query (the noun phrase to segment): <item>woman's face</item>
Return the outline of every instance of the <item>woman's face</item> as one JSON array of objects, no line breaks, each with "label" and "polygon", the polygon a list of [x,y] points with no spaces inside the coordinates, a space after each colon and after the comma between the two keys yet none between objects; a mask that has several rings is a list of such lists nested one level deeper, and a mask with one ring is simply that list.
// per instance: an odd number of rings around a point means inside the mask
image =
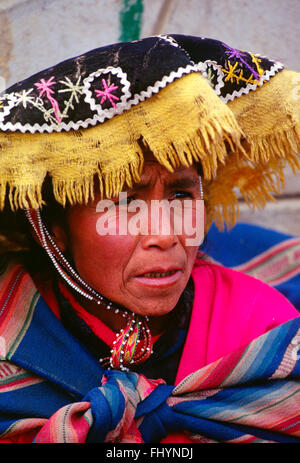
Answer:
[{"label": "woman's face", "polygon": [[[101,207],[100,197],[86,206],[79,205],[69,208],[67,214],[67,231],[57,226],[52,229],[61,249],[70,253],[78,273],[92,287],[109,299],[140,315],[157,316],[166,315],[174,308],[190,277],[199,243],[187,244],[186,240],[187,236],[184,231],[180,234],[174,230],[174,224],[171,220],[169,231],[164,220],[168,217],[167,208],[160,217],[153,205],[157,206],[157,201],[166,200],[164,204],[170,204],[172,200],[178,200],[177,205],[187,205],[188,214],[182,213],[183,220],[193,218],[195,227],[196,204],[202,203],[200,192],[199,178],[195,167],[183,167],[171,173],[153,159],[145,161],[141,181],[131,189],[126,189],[127,203],[118,203],[119,197],[114,199],[114,204],[110,211]],[[138,222],[136,213],[143,209],[135,209],[135,213],[130,209],[135,199],[147,206]],[[121,220],[124,225],[131,221],[140,232],[130,232],[129,227],[120,234]],[[110,220],[106,236],[99,225],[104,223],[104,213]],[[201,215],[198,227],[203,228],[203,213]],[[117,233],[112,235],[113,225],[116,225]]]}]

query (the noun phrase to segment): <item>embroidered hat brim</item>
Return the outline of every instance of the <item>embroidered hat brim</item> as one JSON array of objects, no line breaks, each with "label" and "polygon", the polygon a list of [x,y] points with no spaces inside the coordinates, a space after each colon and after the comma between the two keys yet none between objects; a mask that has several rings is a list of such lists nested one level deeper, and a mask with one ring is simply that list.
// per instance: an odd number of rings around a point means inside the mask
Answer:
[{"label": "embroidered hat brim", "polygon": [[116,44],[100,48],[58,64],[10,87],[0,98],[0,210],[9,202],[11,209],[43,207],[42,186],[47,175],[52,178],[54,196],[59,203],[85,203],[93,197],[95,176],[99,179],[101,193],[109,197],[118,194],[126,183],[138,182],[143,166],[143,146],[147,146],[161,164],[171,171],[178,166],[201,162],[208,223],[215,221],[220,228],[224,221],[231,226],[237,218],[238,197],[242,195],[250,205],[263,206],[273,193],[278,193],[283,184],[285,165],[290,164],[294,170],[299,169],[300,139],[300,97],[297,93],[298,74],[284,69],[282,64],[261,56],[234,49],[216,40],[180,35],[171,35],[147,38],[134,42]]}]

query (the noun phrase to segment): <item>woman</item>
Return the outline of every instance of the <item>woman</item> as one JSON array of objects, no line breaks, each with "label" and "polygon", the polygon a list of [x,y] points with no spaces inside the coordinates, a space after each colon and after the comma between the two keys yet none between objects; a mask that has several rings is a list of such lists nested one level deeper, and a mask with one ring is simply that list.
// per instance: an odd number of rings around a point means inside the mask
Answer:
[{"label": "woman", "polygon": [[[259,56],[233,49],[218,41],[193,37],[173,35],[107,46],[61,63],[11,87],[1,98],[1,201],[4,219],[3,234],[6,247],[15,222],[23,240],[20,252],[4,254],[1,270],[1,312],[2,396],[0,400],[2,441],[41,442],[133,442],[156,441],[188,442],[201,439],[235,441],[276,440],[289,421],[289,439],[295,439],[298,408],[288,402],[296,414],[282,416],[270,419],[264,431],[245,432],[244,427],[224,426],[214,419],[212,427],[203,416],[170,415],[170,406],[181,392],[183,407],[191,390],[198,391],[210,376],[207,395],[216,395],[210,388],[222,385],[215,380],[228,373],[228,365],[236,373],[235,362],[252,340],[258,371],[247,365],[248,382],[272,378],[276,387],[289,351],[289,367],[284,374],[287,379],[297,363],[291,346],[297,337],[299,315],[295,308],[275,290],[252,278],[206,261],[197,249],[211,222],[233,224],[236,217],[237,188],[248,202],[260,206],[279,189],[286,163],[299,168],[299,110],[293,99],[293,80],[296,74],[282,69],[282,65]],[[271,341],[281,326],[277,339],[285,339],[276,349]],[[274,346],[266,361],[264,348]],[[257,394],[265,400],[270,392],[263,390]],[[295,387],[289,380],[286,387]]]}]

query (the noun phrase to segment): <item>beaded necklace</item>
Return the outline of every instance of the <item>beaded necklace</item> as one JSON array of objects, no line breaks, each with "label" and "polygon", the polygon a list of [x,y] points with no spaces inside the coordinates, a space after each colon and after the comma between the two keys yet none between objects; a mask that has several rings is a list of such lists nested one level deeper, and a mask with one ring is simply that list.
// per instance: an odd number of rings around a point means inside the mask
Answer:
[{"label": "beaded necklace", "polygon": [[32,227],[39,242],[48,255],[61,278],[76,292],[87,299],[105,307],[108,310],[113,310],[115,314],[120,314],[127,320],[127,324],[125,328],[116,333],[116,337],[111,350],[111,356],[99,359],[100,363],[106,368],[113,368],[128,371],[130,365],[139,364],[147,360],[150,356],[152,352],[152,340],[150,331],[148,325],[149,318],[147,316],[143,317],[127,310],[123,307],[114,303],[99,293],[84,281],[71,265],[55,243],[42,220],[40,210],[28,209],[25,212],[27,218]]},{"label": "beaded necklace", "polygon": [[[40,209],[26,209],[25,213],[28,220],[31,225],[40,244],[46,252],[51,260],[55,268],[61,277],[71,288],[82,296],[109,310],[113,309],[115,314],[121,314],[127,321],[126,327],[117,333],[111,351],[111,356],[99,359],[102,365],[106,368],[113,368],[128,371],[130,365],[136,365],[146,361],[153,352],[153,343],[150,331],[148,325],[149,317],[142,317],[109,300],[99,293],[84,281],[71,265],[55,243],[42,220]],[[199,175],[200,195],[202,201],[203,199],[203,188],[201,176]]]}]

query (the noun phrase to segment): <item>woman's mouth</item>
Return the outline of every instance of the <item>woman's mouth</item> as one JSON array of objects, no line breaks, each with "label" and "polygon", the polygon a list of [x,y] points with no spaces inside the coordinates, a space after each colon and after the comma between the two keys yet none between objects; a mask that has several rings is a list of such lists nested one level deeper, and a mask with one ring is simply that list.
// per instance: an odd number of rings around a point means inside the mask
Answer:
[{"label": "woman's mouth", "polygon": [[172,271],[164,272],[149,272],[142,275],[142,277],[149,278],[160,278],[172,275],[173,274],[177,271],[175,270],[170,270]]},{"label": "woman's mouth", "polygon": [[182,274],[182,269],[173,269],[175,270],[163,271],[153,271],[142,274],[135,277],[134,280],[141,284],[146,286],[159,287],[164,287],[172,285],[178,282]]}]

